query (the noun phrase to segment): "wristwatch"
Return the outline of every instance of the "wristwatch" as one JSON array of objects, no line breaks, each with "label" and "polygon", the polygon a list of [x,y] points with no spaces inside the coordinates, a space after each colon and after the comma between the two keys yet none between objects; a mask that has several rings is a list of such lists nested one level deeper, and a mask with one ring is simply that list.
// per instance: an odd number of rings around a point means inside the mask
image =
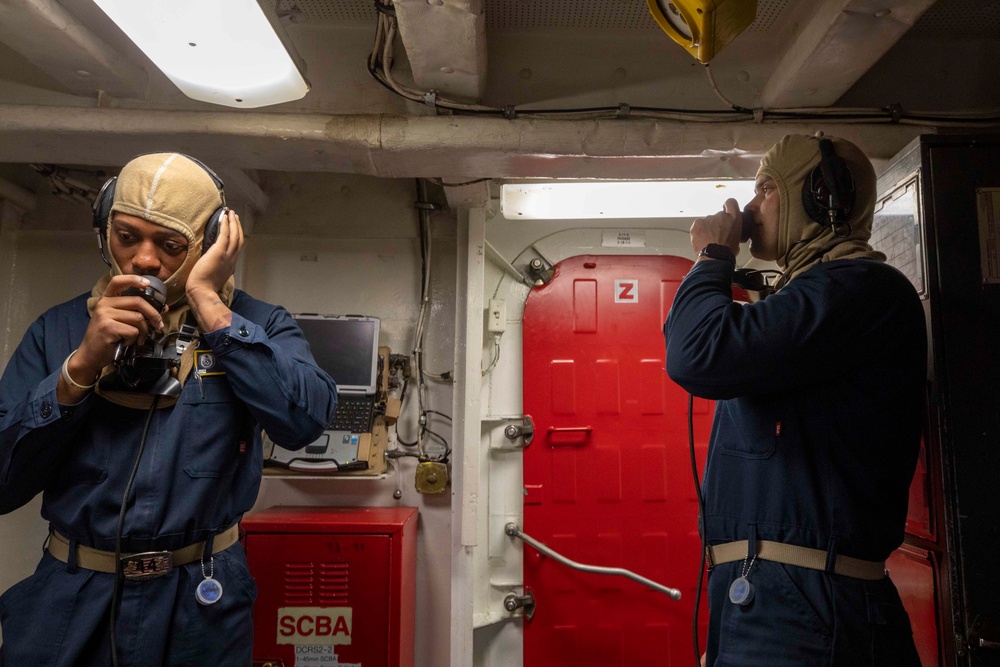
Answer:
[{"label": "wristwatch", "polygon": [[726,260],[735,264],[736,258],[734,253],[730,247],[721,244],[709,243],[698,253],[698,257],[706,257],[714,259],[719,259]]}]

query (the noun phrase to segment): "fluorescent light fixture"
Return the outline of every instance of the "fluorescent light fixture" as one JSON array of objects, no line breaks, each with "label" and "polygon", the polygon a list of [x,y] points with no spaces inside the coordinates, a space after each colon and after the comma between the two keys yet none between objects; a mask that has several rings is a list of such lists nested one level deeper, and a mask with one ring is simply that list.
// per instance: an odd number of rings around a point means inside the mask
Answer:
[{"label": "fluorescent light fixture", "polygon": [[309,87],[275,28],[256,0],[94,0],[97,4],[181,91],[191,99],[238,108],[254,108],[300,99],[308,92]]},{"label": "fluorescent light fixture", "polygon": [[505,219],[534,220],[624,218],[690,218],[701,217],[721,210],[725,199],[735,198],[742,208],[754,195],[754,180],[674,180],[670,181],[639,181],[615,182],[506,184],[501,187],[501,212]]}]

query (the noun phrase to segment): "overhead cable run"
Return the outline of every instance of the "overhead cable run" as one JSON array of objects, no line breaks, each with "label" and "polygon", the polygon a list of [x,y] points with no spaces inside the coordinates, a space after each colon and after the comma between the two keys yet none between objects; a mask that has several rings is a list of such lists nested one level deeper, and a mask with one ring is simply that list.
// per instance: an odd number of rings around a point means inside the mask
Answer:
[{"label": "overhead cable run", "polygon": [[729,101],[719,90],[706,63],[706,72],[712,89],[729,108],[721,110],[672,108],[637,106],[623,103],[616,106],[555,109],[518,109],[513,105],[498,107],[449,99],[438,91],[419,90],[396,81],[392,73],[394,46],[399,29],[392,0],[376,0],[377,22],[373,48],[368,60],[368,71],[375,80],[394,93],[409,100],[431,106],[437,110],[460,114],[501,116],[505,118],[555,118],[569,120],[584,120],[608,118],[646,118],[690,122],[723,123],[765,123],[830,121],[840,123],[903,124],[969,127],[1000,125],[1000,109],[965,112],[921,111],[904,110],[899,104],[868,108],[848,107],[811,107],[774,109],[741,107]]}]

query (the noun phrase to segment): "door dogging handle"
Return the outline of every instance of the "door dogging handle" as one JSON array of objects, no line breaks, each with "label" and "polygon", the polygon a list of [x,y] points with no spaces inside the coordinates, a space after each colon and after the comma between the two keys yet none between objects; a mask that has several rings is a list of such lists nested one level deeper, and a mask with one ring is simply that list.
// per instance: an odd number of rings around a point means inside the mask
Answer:
[{"label": "door dogging handle", "polygon": [[[682,595],[680,590],[663,585],[624,568],[596,566],[579,563],[555,551],[543,543],[524,533],[516,522],[508,522],[504,528],[505,534],[528,544],[541,553],[574,570],[596,574],[622,576],[637,582],[654,590],[664,593],[674,600],[680,600]],[[517,604],[517,596],[511,592],[505,599],[505,607],[509,604]],[[531,595],[530,589],[525,587],[526,597]]]},{"label": "door dogging handle", "polygon": [[979,636],[978,640],[978,644],[975,648],[987,649],[996,650],[1000,650],[1000,642],[998,642],[987,640]]},{"label": "door dogging handle", "polygon": [[523,609],[524,616],[530,621],[533,616],[536,604],[531,590],[526,588],[524,596],[519,596],[514,593],[509,593],[504,599],[504,607],[509,613],[513,613],[519,609]]},{"label": "door dogging handle", "polygon": [[523,445],[526,449],[530,444],[534,434],[534,424],[531,415],[524,415],[522,424],[510,424],[505,427],[504,434],[509,440],[513,441],[519,438],[523,438]]}]

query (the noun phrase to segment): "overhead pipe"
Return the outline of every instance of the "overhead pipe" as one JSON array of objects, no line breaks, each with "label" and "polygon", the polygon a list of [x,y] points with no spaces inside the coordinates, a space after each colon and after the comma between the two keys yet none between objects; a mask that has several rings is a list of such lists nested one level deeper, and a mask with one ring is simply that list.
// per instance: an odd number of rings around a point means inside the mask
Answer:
[{"label": "overhead pipe", "polygon": [[[696,123],[642,119],[539,120],[490,117],[301,114],[265,112],[178,111],[12,105],[0,105],[0,162],[79,164],[101,166],[120,165],[152,146],[165,146],[203,158],[214,166],[265,170],[352,173],[391,178],[437,177],[443,174],[504,178],[562,177],[567,178],[633,178],[754,177],[761,155],[785,134],[810,131],[808,126],[792,123],[752,125]],[[913,125],[826,124],[823,130],[857,143],[873,160],[889,159],[919,133],[933,132],[933,128]]]}]

